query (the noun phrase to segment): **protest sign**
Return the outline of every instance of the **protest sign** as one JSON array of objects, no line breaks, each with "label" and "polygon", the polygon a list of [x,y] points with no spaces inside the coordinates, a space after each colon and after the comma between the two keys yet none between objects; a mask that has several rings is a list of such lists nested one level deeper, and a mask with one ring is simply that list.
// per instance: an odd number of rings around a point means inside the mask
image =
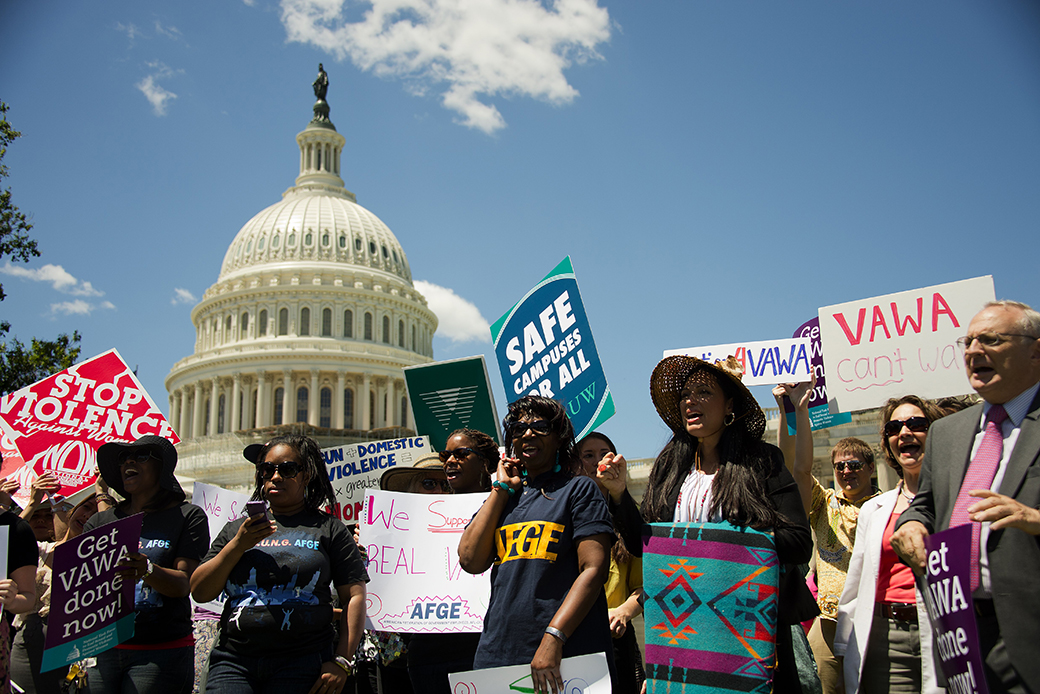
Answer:
[{"label": "protest sign", "polygon": [[967,524],[930,535],[924,540],[927,556],[925,579],[925,600],[932,626],[933,646],[947,680],[946,689],[951,692],[972,692],[988,694],[970,587],[971,555],[971,525]]},{"label": "protest sign", "polygon": [[[497,694],[501,692],[518,692],[524,694],[531,694],[535,692],[529,663],[457,673],[449,673],[449,682],[452,694]],[[560,667],[560,671],[563,682],[562,692],[566,694],[611,694],[611,682],[605,654],[596,653],[587,655],[563,658]]]},{"label": "protest sign", "polygon": [[69,496],[95,482],[96,451],[101,445],[113,441],[132,441],[146,434],[160,435],[176,444],[180,439],[116,350],[111,350],[0,398],[0,425],[19,451],[23,459],[37,475],[49,470],[54,472],[62,486],[60,494]]},{"label": "protest sign", "polygon": [[139,552],[143,514],[136,514],[93,529],[57,546],[53,555],[51,605],[41,671],[49,671],[107,650],[133,636],[135,617],[135,583],[131,580],[125,581],[114,570],[125,554]]},{"label": "protest sign", "polygon": [[487,370],[483,355],[408,367],[403,369],[408,390],[416,432],[429,438],[437,446],[442,446],[452,431],[466,427],[487,433],[500,443],[499,425]]},{"label": "protest sign", "polygon": [[665,351],[663,356],[685,355],[695,357],[710,363],[732,356],[740,363],[743,370],[742,382],[747,386],[805,382],[811,380],[810,347],[808,338],[797,337],[774,340],[737,343]]},{"label": "protest sign", "polygon": [[[810,362],[816,377],[816,383],[810,395],[809,413],[811,428],[814,431],[851,422],[851,413],[831,413],[828,406],[825,373],[818,317],[814,317],[797,329],[793,336],[797,338],[808,338],[810,346]],[[796,435],[796,426],[793,403],[787,399],[784,404],[786,420],[790,435]]]},{"label": "protest sign", "polygon": [[429,438],[423,436],[349,444],[321,449],[337,501],[336,507],[326,510],[349,525],[358,522],[365,499],[366,490],[379,487],[379,479],[386,470],[393,467],[411,467],[417,459],[432,452]]},{"label": "protest sign", "polygon": [[878,407],[888,398],[912,393],[927,399],[971,393],[964,366],[964,350],[955,341],[965,335],[971,318],[995,295],[992,276],[976,278],[819,308],[818,313],[826,373],[829,377],[828,400],[832,412],[848,412]]},{"label": "protest sign", "polygon": [[[225,489],[196,481],[193,486],[192,503],[202,508],[207,516],[210,538],[214,540],[227,523],[245,515],[245,504],[249,500],[250,495]],[[217,613],[222,612],[225,596],[223,592],[215,600],[204,603],[192,603]]]},{"label": "protest sign", "polygon": [[0,478],[5,480],[12,479],[18,481],[20,487],[10,496],[23,508],[28,507],[31,496],[31,484],[36,476],[31,467],[26,465],[12,439],[4,429],[0,426],[0,454],[3,460],[0,466]]},{"label": "protest sign", "polygon": [[569,255],[490,328],[508,402],[513,402],[525,395],[539,395],[564,402],[578,441],[616,413],[614,403],[604,374],[571,264]]},{"label": "protest sign", "polygon": [[367,494],[359,532],[360,538],[368,553],[367,624],[370,629],[410,633],[480,632],[490,596],[490,571],[477,575],[468,574],[459,566],[457,547],[466,524],[486,499],[486,494],[428,495],[369,490]]}]

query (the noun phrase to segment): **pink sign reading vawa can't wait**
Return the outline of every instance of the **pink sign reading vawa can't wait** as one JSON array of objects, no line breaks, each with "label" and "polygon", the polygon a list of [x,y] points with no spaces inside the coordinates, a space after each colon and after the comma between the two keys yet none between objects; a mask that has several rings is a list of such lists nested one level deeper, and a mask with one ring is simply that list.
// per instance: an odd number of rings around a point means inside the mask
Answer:
[{"label": "pink sign reading vawa can't wait", "polygon": [[132,441],[146,434],[157,434],[176,444],[179,440],[172,428],[117,351],[113,349],[46,378],[0,399],[0,427],[37,475],[49,470],[56,474],[62,486],[61,494],[68,496],[94,483],[96,474],[96,451],[101,445],[113,441]]}]

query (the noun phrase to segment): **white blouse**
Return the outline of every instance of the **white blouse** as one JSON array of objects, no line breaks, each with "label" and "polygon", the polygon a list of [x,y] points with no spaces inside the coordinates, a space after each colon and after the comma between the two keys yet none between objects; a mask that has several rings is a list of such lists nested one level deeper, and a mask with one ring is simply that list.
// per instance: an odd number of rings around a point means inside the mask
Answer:
[{"label": "white blouse", "polygon": [[673,521],[678,523],[695,522],[699,523],[711,521],[716,522],[721,521],[721,513],[717,513],[710,517],[709,513],[712,503],[712,485],[715,474],[707,475],[693,468],[683,483],[678,499]]}]

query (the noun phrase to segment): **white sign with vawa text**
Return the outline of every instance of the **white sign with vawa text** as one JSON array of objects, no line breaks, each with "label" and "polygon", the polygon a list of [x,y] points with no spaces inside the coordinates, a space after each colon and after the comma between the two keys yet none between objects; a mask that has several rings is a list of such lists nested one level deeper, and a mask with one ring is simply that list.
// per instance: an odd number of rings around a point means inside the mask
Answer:
[{"label": "white sign with vawa text", "polygon": [[[498,694],[502,692],[531,693],[535,691],[529,664],[524,664],[448,674],[452,694]],[[566,694],[610,694],[612,690],[606,657],[604,652],[562,659],[560,668],[564,683],[562,691]]]},{"label": "white sign with vawa text", "polygon": [[831,412],[848,412],[880,407],[887,398],[913,394],[928,399],[971,393],[964,362],[964,348],[957,344],[957,339],[966,336],[969,322],[995,294],[992,275],[819,308],[818,313],[827,385],[827,396]]},{"label": "white sign with vawa text", "polygon": [[368,554],[368,573],[366,626],[370,629],[408,633],[442,633],[481,632],[490,596],[490,570],[478,575],[467,574],[459,565],[457,547],[466,525],[488,496],[483,493],[435,495],[368,490],[360,520],[359,537]]},{"label": "white sign with vawa text", "polygon": [[740,363],[743,369],[742,383],[746,386],[806,382],[811,380],[811,358],[810,341],[808,337],[800,337],[763,341],[736,343],[664,351],[664,357],[683,355],[694,357],[713,364],[717,361],[724,361],[731,355]]}]

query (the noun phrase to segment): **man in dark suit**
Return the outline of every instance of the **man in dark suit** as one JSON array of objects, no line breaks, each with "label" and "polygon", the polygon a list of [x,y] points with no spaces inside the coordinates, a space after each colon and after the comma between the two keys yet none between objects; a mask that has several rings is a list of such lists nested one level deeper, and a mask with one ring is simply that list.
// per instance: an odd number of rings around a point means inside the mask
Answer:
[{"label": "man in dark suit", "polygon": [[989,692],[1020,692],[1040,694],[1040,520],[1040,318],[1040,314],[1024,304],[1006,301],[990,303],[972,319],[963,342],[969,382],[985,402],[935,422],[929,430],[918,493],[909,508],[902,514],[892,538],[892,549],[918,573],[923,573],[925,562],[924,538],[930,533],[969,523],[973,526],[973,539],[978,542],[971,556],[977,563],[972,580],[972,593]]}]

